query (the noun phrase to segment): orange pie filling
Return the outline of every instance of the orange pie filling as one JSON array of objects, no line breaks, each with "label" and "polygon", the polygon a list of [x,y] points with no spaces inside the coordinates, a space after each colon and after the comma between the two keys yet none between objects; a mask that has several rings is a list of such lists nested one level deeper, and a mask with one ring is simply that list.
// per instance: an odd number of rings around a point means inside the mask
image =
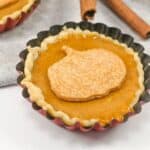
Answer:
[{"label": "orange pie filling", "polygon": [[0,0],[0,8],[2,8],[14,3],[15,3],[19,0]]},{"label": "orange pie filling", "polygon": [[[70,118],[78,118],[82,123],[82,120],[89,120],[94,119],[101,123],[101,125],[105,125],[109,123],[113,119],[117,119],[118,121],[122,121],[124,115],[128,113],[133,111],[133,106],[138,100],[140,95],[143,90],[143,87],[139,81],[144,79],[140,79],[142,73],[142,66],[140,62],[140,65],[137,59],[139,59],[136,53],[134,54],[133,50],[128,48],[124,44],[120,44],[109,38],[107,38],[98,34],[90,34],[90,31],[85,37],[84,33],[80,34],[74,32],[73,34],[69,34],[64,38],[58,40],[54,42],[48,44],[45,50],[38,52],[38,55],[33,64],[31,74],[31,80],[30,82],[40,89],[43,95],[45,103],[49,104],[53,107],[55,111],[63,112],[65,114]],[[81,102],[80,100],[75,102],[71,101],[65,101],[57,97],[52,90],[49,81],[48,74],[48,70],[50,66],[63,59],[66,55],[62,50],[63,45],[67,45],[67,46],[82,52],[86,51],[90,49],[104,49],[116,55],[123,61],[126,68],[126,74],[125,78],[120,87],[112,91],[107,95],[100,98],[95,98],[94,100]],[[25,82],[26,78],[23,82],[24,85],[28,85]],[[139,65],[141,68],[138,69]],[[137,56],[135,60],[135,55]],[[35,99],[31,98],[33,101]],[[47,110],[51,113],[53,112]],[[70,124],[67,121],[65,122]],[[48,108],[43,107],[46,109]],[[30,94],[30,88],[29,92]],[[141,70],[141,74],[140,73]]]}]

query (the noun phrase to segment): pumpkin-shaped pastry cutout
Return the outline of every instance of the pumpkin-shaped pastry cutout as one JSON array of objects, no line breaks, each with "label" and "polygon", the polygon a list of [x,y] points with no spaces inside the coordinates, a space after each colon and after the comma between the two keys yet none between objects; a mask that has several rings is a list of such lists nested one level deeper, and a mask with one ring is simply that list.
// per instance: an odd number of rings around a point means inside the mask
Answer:
[{"label": "pumpkin-shaped pastry cutout", "polygon": [[64,46],[63,49],[67,56],[62,59],[51,66],[49,67],[48,72],[48,76],[49,78],[52,91],[61,99],[68,101],[86,101],[91,100],[104,96],[108,94],[113,90],[120,87],[122,82],[124,81],[126,74],[126,67],[123,61],[115,54],[107,50],[103,49],[91,49],[83,52],[75,50],[69,47]]}]

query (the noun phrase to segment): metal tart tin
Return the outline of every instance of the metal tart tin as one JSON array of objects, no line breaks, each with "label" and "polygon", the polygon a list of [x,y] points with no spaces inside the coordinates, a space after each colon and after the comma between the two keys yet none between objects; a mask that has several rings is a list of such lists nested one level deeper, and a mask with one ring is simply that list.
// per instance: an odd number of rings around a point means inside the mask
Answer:
[{"label": "metal tart tin", "polygon": [[[52,35],[50,36],[56,35],[62,30],[64,26],[68,28],[71,28],[76,29],[74,28],[79,27],[83,30],[95,31],[106,36],[110,37],[115,40],[117,40],[121,43],[125,43],[128,47],[133,48],[134,51],[138,53],[142,63],[144,67],[144,83],[145,89],[139,100],[134,106],[133,108],[134,112],[130,112],[125,115],[123,121],[119,122],[116,120],[112,120],[109,124],[104,127],[99,123],[96,123],[95,125],[88,127],[86,127],[82,126],[78,121],[75,125],[69,126],[63,122],[60,118],[55,118],[48,113],[35,103],[31,102],[29,99],[30,96],[26,87],[23,87],[23,91],[22,93],[24,98],[26,98],[32,103],[32,107],[44,116],[55,123],[56,124],[67,129],[72,130],[79,130],[83,132],[86,132],[94,130],[97,131],[104,131],[115,126],[119,124],[127,121],[129,117],[134,115],[140,113],[142,108],[142,104],[143,104],[150,101],[150,56],[148,55],[144,52],[144,48],[141,44],[134,42],[134,38],[131,36],[127,34],[122,33],[121,30],[115,27],[109,27],[106,25],[102,23],[92,23],[83,21],[78,23],[74,22],[67,22],[62,25],[56,25],[52,26],[49,30],[39,32],[36,39],[31,39],[27,44],[28,47],[30,45],[31,47],[40,46],[40,45],[43,40],[44,39],[50,35]],[[24,63],[28,54],[27,48],[20,53],[20,55],[21,61],[17,64],[16,68],[19,73],[19,74],[17,81],[19,85],[20,84],[24,77]]]}]

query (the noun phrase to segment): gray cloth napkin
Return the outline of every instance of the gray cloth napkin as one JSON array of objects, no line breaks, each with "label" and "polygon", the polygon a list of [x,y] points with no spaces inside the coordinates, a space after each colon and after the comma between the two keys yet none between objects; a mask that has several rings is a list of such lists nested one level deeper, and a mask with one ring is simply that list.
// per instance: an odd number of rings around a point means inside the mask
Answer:
[{"label": "gray cloth napkin", "polygon": [[[51,25],[58,24],[62,24],[67,21],[77,21],[77,22],[81,20],[80,15],[80,9],[79,0],[41,0],[41,4],[39,6],[29,18],[21,25],[10,31],[3,33],[0,34],[0,65],[1,63],[0,72],[0,87],[10,85],[16,84],[17,73],[15,69],[16,64],[19,60],[19,59],[18,55],[20,51],[24,49],[27,41],[33,38],[35,38],[37,33],[42,30],[48,30]],[[122,21],[108,8],[107,8],[101,0],[97,0],[97,13],[95,17],[94,22],[101,22],[105,23],[110,26],[115,26],[121,28],[123,32],[131,34],[135,39],[137,41],[141,43],[145,47],[146,51],[146,52],[150,54],[150,39],[148,40],[144,40],[142,39],[134,32]],[[150,16],[149,11],[150,1],[148,0],[125,0],[130,7],[131,7],[141,16],[148,22],[150,23]]]}]

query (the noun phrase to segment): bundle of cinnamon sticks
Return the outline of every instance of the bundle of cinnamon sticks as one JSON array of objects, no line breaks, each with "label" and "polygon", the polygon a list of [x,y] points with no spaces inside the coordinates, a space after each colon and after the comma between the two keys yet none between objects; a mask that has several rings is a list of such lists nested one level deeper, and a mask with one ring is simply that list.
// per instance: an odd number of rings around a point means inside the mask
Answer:
[{"label": "bundle of cinnamon sticks", "polygon": [[[130,8],[127,5],[123,0],[105,0],[105,2],[118,16],[122,19],[133,29],[142,37],[145,38],[149,38],[150,36],[150,25],[147,23],[141,18]],[[81,16],[83,20],[90,20],[94,18],[94,14],[96,13],[96,0],[80,0],[81,12]]]}]

